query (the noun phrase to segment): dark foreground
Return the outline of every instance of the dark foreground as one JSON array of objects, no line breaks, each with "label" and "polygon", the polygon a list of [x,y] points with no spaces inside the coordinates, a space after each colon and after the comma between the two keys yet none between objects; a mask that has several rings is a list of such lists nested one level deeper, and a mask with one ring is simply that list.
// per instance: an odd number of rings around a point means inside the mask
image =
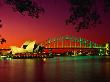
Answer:
[{"label": "dark foreground", "polygon": [[4,60],[0,60],[0,82],[110,82],[110,57],[108,56],[78,56],[74,57],[57,57],[45,59],[46,58],[42,59],[22,59]]}]

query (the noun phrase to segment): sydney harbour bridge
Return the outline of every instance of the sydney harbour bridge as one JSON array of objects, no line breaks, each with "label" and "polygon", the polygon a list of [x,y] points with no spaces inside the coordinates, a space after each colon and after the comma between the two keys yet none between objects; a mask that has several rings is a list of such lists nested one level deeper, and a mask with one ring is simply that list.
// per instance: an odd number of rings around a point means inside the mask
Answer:
[{"label": "sydney harbour bridge", "polygon": [[46,47],[47,48],[103,48],[103,46],[89,40],[83,39],[85,38],[80,38],[75,36],[71,36],[67,35],[68,36],[61,36],[54,38],[50,38],[47,40],[41,43],[41,45]]},{"label": "sydney harbour bridge", "polygon": [[53,51],[58,51],[56,52],[60,51],[64,51],[64,49],[66,53],[67,51],[70,52],[82,52],[95,53],[93,54],[99,53],[99,55],[106,53],[106,50],[105,45],[99,44],[96,43],[89,40],[87,40],[83,38],[78,37],[69,35],[65,35],[67,36],[61,36],[53,38],[49,38],[49,39],[41,43],[41,45],[45,47],[45,50],[49,50],[55,52]]}]

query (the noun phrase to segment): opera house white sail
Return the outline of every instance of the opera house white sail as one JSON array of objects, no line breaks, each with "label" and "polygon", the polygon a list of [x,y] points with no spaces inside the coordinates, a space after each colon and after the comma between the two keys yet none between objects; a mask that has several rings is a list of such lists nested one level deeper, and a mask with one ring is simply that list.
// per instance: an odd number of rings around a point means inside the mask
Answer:
[{"label": "opera house white sail", "polygon": [[11,48],[11,50],[12,54],[23,53],[27,53],[31,52],[29,53],[36,51],[34,50],[38,51],[40,47],[41,46],[35,43],[37,42],[33,41],[27,41],[24,43],[23,44],[21,47],[21,48],[14,46],[9,47]]},{"label": "opera house white sail", "polygon": [[25,48],[33,41],[28,40],[30,41],[26,41],[22,44],[21,48],[27,49]]},{"label": "opera house white sail", "polygon": [[12,54],[23,53],[27,52],[25,49],[16,47],[17,46],[12,46],[10,47],[11,49]]}]

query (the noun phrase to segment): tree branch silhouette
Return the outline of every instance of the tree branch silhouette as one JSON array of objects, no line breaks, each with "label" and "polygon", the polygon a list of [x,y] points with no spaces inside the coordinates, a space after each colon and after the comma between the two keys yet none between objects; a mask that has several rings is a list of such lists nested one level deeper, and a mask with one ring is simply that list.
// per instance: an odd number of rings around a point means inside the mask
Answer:
[{"label": "tree branch silhouette", "polygon": [[36,17],[34,18],[39,18],[39,15],[44,12],[44,8],[40,7],[35,1],[31,0],[5,0],[5,3],[11,6],[16,13],[17,11],[23,15],[28,14],[28,16],[31,16],[32,18]]},{"label": "tree branch silhouette", "polygon": [[72,23],[75,27],[76,25],[75,29],[77,30],[78,33],[80,30],[81,29],[87,29],[91,26],[95,26],[96,24],[100,22],[100,15],[97,11],[96,4],[96,0],[69,0],[70,5],[71,3],[71,9],[70,7],[71,14],[69,18],[68,20],[67,18],[66,24]]},{"label": "tree branch silhouette", "polygon": [[[6,44],[6,40],[5,39],[1,37],[1,34],[0,37],[0,42],[2,45],[5,41]],[[0,20],[0,29],[2,26],[2,20]]]},{"label": "tree branch silhouette", "polygon": [[[68,19],[66,21],[67,26],[68,24],[72,24],[75,28],[77,31],[78,32],[82,29],[90,29],[88,28],[93,27],[97,25],[97,24],[101,24],[101,13],[98,12],[98,10],[97,6],[99,2],[98,0],[68,0],[68,1],[71,6],[70,11],[70,15]],[[106,12],[110,11],[110,0],[103,0],[104,6],[103,11]]]},{"label": "tree branch silhouette", "polygon": [[110,10],[110,0],[104,0],[104,12],[109,12]]}]

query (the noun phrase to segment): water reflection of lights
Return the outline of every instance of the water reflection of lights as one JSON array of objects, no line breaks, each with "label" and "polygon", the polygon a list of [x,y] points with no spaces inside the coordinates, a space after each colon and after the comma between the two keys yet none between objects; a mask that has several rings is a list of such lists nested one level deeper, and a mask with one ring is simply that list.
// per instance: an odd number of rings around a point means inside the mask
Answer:
[{"label": "water reflection of lights", "polygon": [[48,59],[44,58],[43,57],[43,61],[46,61]]}]

